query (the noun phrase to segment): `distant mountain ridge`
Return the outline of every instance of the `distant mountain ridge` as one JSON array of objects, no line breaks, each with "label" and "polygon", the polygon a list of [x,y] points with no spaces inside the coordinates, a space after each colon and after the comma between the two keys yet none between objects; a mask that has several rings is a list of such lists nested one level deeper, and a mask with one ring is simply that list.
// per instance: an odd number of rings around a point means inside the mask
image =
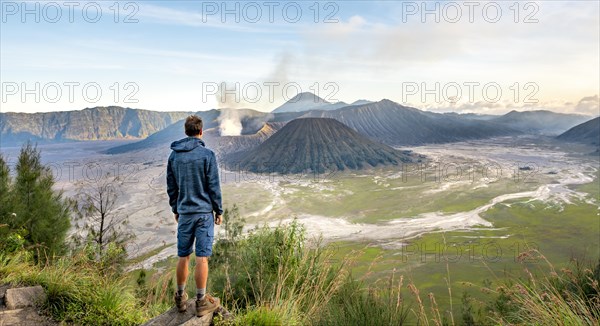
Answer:
[{"label": "distant mountain ridge", "polygon": [[350,105],[361,105],[373,103],[373,101],[362,99],[358,99],[360,100],[357,100],[351,103]]},{"label": "distant mountain ridge", "polygon": [[[219,147],[224,144],[228,154],[234,150],[242,150],[266,139],[265,135],[272,134],[288,122],[300,118],[333,118],[373,140],[393,146],[414,146],[432,143],[446,143],[476,139],[524,134],[558,134],[590,118],[585,116],[559,113],[544,110],[520,112],[512,111],[502,116],[430,112],[402,105],[386,99],[376,102],[358,100],[350,104],[342,102],[331,103],[311,93],[302,93],[278,108],[286,112],[261,112],[249,109],[224,109],[195,112],[203,118],[209,146]],[[39,142],[127,139],[143,139],[107,150],[114,154],[159,147],[166,148],[173,141],[183,137],[183,120],[191,112],[157,112],[112,106],[89,108],[79,111],[54,112],[29,114],[21,113],[0,113],[0,146],[13,146],[28,140]],[[228,126],[241,129],[241,136],[225,136],[233,133],[221,133],[220,124]],[[265,127],[266,123],[270,124],[260,136],[252,136]]]},{"label": "distant mountain ridge", "polygon": [[[266,123],[278,122],[285,123],[298,118],[331,118],[339,121],[358,132],[374,140],[393,146],[409,146],[430,143],[441,143],[519,134],[522,132],[504,126],[485,121],[447,116],[403,106],[390,100],[383,100],[378,102],[368,102],[362,105],[347,106],[336,110],[315,110],[304,112],[267,113],[246,109],[240,110],[241,124],[246,132],[242,131],[242,136],[231,136],[228,141],[221,142],[215,132],[208,132],[208,129],[217,127],[219,123],[220,110],[215,110],[196,112],[203,118],[207,134],[207,146],[217,148],[221,144],[230,142],[236,137],[244,137],[257,131]],[[181,121],[160,131],[141,141],[112,148],[107,152],[113,154],[158,147],[167,147],[172,141],[183,137],[183,123]],[[247,143],[240,138],[236,143]],[[228,150],[225,154],[232,154]]]},{"label": "distant mountain ridge", "polygon": [[590,119],[590,117],[581,115],[573,114],[559,113],[546,110],[518,111],[513,110],[499,117],[488,120],[497,123],[502,124],[529,134],[557,135],[573,127]]},{"label": "distant mountain ridge", "polygon": [[380,101],[331,111],[323,111],[315,110],[307,113],[301,117],[323,117],[336,119],[353,129],[365,135],[389,145],[399,146],[408,145],[419,145],[429,143],[445,143],[473,139],[477,139],[518,134],[519,131],[506,126],[496,124],[489,122],[450,116],[431,112],[423,111],[396,103],[390,100],[385,99]]},{"label": "distant mountain ridge", "polygon": [[570,129],[557,137],[557,139],[565,141],[582,143],[587,144],[593,145],[600,146],[600,117],[598,117],[578,125]]},{"label": "distant mountain ridge", "polygon": [[[204,133],[203,137],[209,147],[217,152],[225,155],[235,151],[245,150],[249,147],[256,146],[267,138],[277,130],[282,127],[284,123],[271,122],[267,123],[271,114],[248,109],[237,109],[237,113],[240,119],[240,123],[242,126],[241,135],[237,136],[222,136],[220,133],[220,121],[223,110],[218,110],[215,109],[207,111],[201,111],[194,113],[203,119],[203,123]],[[168,148],[171,142],[186,137],[184,133],[184,121],[181,120],[140,141],[114,147],[107,150],[107,154],[117,154],[134,151],[156,148]]]},{"label": "distant mountain ridge", "polygon": [[99,140],[132,139],[144,138],[186,117],[189,112],[161,112],[127,108],[115,106],[97,107],[76,111],[65,111],[41,113],[0,113],[0,141],[4,146],[17,145],[27,140],[40,142],[53,141],[80,141]]},{"label": "distant mountain ridge", "polygon": [[[331,118],[376,141],[392,146],[415,146],[433,143],[444,143],[525,134],[528,130],[535,133],[539,133],[540,127],[538,120],[531,118],[513,128],[509,122],[518,118],[521,113],[510,113],[508,117],[487,115],[483,116],[468,114],[444,114],[425,111],[399,104],[390,100],[385,99],[378,102],[363,101],[366,104],[346,106],[335,110],[315,110],[295,112],[267,113],[247,109],[241,110],[242,124],[247,135],[257,131],[264,123],[271,122],[285,123],[300,118]],[[170,142],[181,137],[183,128],[181,121],[177,127],[171,126],[153,135],[142,141],[113,148],[109,152],[120,152],[138,150],[159,146],[167,147]],[[199,112],[205,122],[205,128],[212,128],[218,126],[219,110]],[[237,136],[233,136],[224,143],[239,144],[252,143],[241,139],[233,141]],[[214,138],[206,145],[217,147],[220,142],[219,138]],[[568,119],[560,124],[565,127],[574,122]],[[563,115],[559,114],[554,117],[571,118],[571,115]],[[246,147],[237,145],[228,147],[229,149]],[[557,124],[550,124],[550,129],[555,129]],[[529,128],[526,127],[528,123],[533,126]],[[534,112],[530,117],[539,114]],[[547,112],[541,115],[548,116]],[[580,115],[574,118],[581,119]]]},{"label": "distant mountain ridge", "polygon": [[[140,141],[114,147],[107,150],[107,154],[117,154],[134,151],[160,147],[167,147],[171,142],[185,137],[184,130],[184,121],[181,120],[172,124],[160,131],[155,133]],[[214,128],[218,126],[217,118],[218,118],[220,114],[219,110],[214,110],[204,111],[194,113],[202,118],[204,129]]]}]

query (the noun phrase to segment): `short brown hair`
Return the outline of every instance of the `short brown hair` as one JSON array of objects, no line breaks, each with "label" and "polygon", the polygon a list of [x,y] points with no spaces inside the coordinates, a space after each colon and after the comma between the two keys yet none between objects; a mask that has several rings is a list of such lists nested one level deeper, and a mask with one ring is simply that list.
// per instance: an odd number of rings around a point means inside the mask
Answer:
[{"label": "short brown hair", "polygon": [[188,136],[193,137],[191,136],[196,136],[202,133],[203,123],[202,119],[199,117],[195,115],[191,115],[186,118],[185,125],[185,134]]}]

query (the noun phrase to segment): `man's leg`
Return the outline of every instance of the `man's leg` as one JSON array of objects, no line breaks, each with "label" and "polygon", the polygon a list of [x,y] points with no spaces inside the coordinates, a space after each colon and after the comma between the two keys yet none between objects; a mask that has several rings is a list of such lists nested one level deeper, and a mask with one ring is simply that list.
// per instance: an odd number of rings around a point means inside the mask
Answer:
[{"label": "man's leg", "polygon": [[206,293],[207,282],[208,276],[208,257],[196,257],[195,278],[196,285],[197,289],[197,295],[198,299],[202,299]]},{"label": "man's leg", "polygon": [[208,256],[198,256],[196,260],[195,279],[197,288],[196,311],[196,316],[201,317],[216,310],[220,305],[220,300],[206,293],[206,289],[208,276]]},{"label": "man's leg", "polygon": [[196,312],[197,317],[201,317],[216,310],[220,305],[220,300],[206,293],[206,289],[209,269],[208,266],[208,259],[212,254],[212,248],[214,236],[214,219],[212,214],[202,214],[202,223],[196,232],[196,261],[195,278],[197,289]]},{"label": "man's leg", "polygon": [[188,257],[179,257],[176,274],[177,281],[178,293],[179,295],[183,295],[183,293],[185,286],[189,273],[189,264],[190,256],[186,256]]},{"label": "man's leg", "polygon": [[187,302],[188,296],[185,290],[186,281],[189,273],[189,269],[188,268],[190,256],[179,257],[177,265],[177,270],[176,274],[177,282],[177,291],[175,295],[175,304],[179,312],[183,312],[187,310]]},{"label": "man's leg", "polygon": [[185,287],[189,272],[189,267],[190,256],[193,251],[193,245],[195,237],[195,220],[192,216],[180,215],[178,219],[177,236],[177,254],[179,258],[177,265],[176,277],[177,281],[177,292],[175,295],[175,303],[180,313],[186,311],[187,307],[186,303],[188,296],[185,291]]}]

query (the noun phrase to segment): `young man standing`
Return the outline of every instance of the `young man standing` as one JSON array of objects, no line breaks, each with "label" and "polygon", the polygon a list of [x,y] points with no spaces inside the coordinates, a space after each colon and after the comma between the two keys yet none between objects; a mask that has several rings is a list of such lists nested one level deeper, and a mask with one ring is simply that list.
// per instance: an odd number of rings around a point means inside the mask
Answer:
[{"label": "young man standing", "polygon": [[193,115],[187,118],[185,122],[185,133],[188,137],[171,143],[172,152],[168,160],[167,171],[167,189],[170,205],[178,226],[177,239],[177,245],[179,260],[177,266],[177,292],[175,296],[175,302],[179,312],[184,312],[188,308],[186,304],[188,297],[184,287],[189,273],[188,268],[190,256],[193,251],[194,239],[196,258],[195,280],[197,289],[196,308],[196,315],[200,317],[216,310],[220,306],[220,301],[206,293],[206,288],[208,276],[208,259],[211,255],[214,233],[214,225],[221,225],[223,212],[218,168],[214,152],[206,148],[202,138],[203,121],[200,117]]}]

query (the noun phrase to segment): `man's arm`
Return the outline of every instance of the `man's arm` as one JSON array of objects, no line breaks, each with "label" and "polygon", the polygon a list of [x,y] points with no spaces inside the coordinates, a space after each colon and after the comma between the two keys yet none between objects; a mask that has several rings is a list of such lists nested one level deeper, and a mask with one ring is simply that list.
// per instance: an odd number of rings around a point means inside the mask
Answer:
[{"label": "man's arm", "polygon": [[222,202],[222,198],[220,184],[218,167],[214,153],[211,153],[207,166],[206,171],[208,189],[207,190],[210,197],[211,202],[213,210],[217,216],[223,215]]},{"label": "man's arm", "polygon": [[174,214],[178,214],[177,209],[177,203],[179,190],[175,176],[173,172],[171,159],[169,159],[167,166],[167,191],[169,198],[169,203],[171,207]]}]

